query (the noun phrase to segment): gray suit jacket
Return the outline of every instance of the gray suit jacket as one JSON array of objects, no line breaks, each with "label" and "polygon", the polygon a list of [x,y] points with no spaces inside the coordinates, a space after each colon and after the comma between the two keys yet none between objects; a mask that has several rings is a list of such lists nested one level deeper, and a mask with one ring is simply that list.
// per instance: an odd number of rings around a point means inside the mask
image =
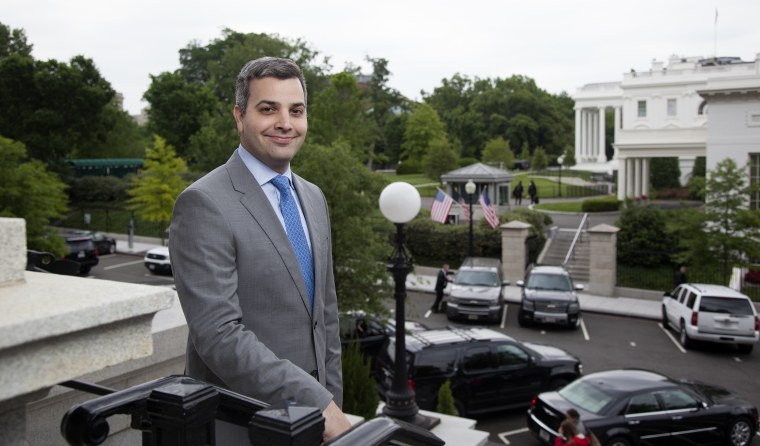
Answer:
[{"label": "gray suit jacket", "polygon": [[186,362],[186,374],[273,404],[291,400],[324,410],[331,400],[342,407],[341,350],[332,259],[330,225],[325,197],[319,188],[294,174],[293,181],[307,223],[313,252],[315,275],[314,313],[310,314],[306,289],[299,265],[286,233],[265,194],[236,152],[227,162],[191,185],[179,196],[175,204],[170,233],[170,252],[177,291],[189,328]]}]

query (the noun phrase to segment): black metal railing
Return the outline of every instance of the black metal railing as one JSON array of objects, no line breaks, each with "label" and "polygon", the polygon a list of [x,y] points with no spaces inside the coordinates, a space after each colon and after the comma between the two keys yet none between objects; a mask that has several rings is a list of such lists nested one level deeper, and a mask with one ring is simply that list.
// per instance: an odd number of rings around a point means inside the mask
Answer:
[{"label": "black metal railing", "polygon": [[[292,404],[277,407],[186,376],[169,376],[119,391],[96,385],[74,381],[65,382],[60,385],[96,394],[101,396],[74,406],[64,416],[61,423],[61,434],[71,446],[93,446],[102,444],[108,437],[110,430],[108,418],[119,413],[131,416],[130,428],[142,431],[143,446],[215,446],[215,421],[220,420],[247,428],[251,446],[281,446],[290,445],[317,446],[321,444],[324,427],[324,419],[319,409]],[[433,434],[416,426],[386,417],[379,417],[357,425],[339,437],[327,442],[324,446],[375,446],[397,444],[442,446],[444,442]]]}]

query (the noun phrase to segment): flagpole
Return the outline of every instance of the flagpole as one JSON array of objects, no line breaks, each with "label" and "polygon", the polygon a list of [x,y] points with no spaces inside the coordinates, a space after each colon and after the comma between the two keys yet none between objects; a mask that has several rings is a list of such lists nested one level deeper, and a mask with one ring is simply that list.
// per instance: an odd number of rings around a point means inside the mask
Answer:
[{"label": "flagpole", "polygon": [[714,30],[714,57],[717,61],[717,29],[718,15],[718,11],[716,7],[715,11]]}]

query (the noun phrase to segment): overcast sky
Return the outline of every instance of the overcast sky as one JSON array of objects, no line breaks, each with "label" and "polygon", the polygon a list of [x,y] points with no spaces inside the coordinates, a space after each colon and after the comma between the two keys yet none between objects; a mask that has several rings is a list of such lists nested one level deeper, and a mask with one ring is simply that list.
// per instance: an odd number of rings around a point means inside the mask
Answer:
[{"label": "overcast sky", "polygon": [[67,61],[78,53],[91,59],[116,91],[123,93],[125,108],[134,115],[148,104],[141,99],[153,75],[179,68],[178,51],[194,40],[204,45],[219,37],[225,27],[241,32],[262,32],[305,41],[323,56],[329,56],[336,71],[349,62],[366,68],[365,56],[389,60],[390,85],[411,99],[421,99],[420,90],[431,92],[443,79],[459,73],[473,77],[508,77],[516,73],[533,78],[539,87],[553,93],[567,92],[572,95],[578,87],[591,82],[619,81],[629,69],[648,70],[653,59],[665,61],[672,55],[710,57],[714,55],[717,11],[717,55],[753,60],[760,51],[760,0],[642,0],[625,2],[605,0],[576,1],[568,0],[434,0],[283,0],[277,1],[179,0],[2,0],[1,22],[13,28],[24,28],[36,59]]}]

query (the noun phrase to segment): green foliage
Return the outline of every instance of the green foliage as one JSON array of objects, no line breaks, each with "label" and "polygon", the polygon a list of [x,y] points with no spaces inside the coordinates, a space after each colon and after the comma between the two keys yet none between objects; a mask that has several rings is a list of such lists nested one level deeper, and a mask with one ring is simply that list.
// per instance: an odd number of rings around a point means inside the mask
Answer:
[{"label": "green foliage", "polygon": [[32,51],[32,45],[27,42],[26,34],[23,29],[12,29],[8,26],[0,22],[0,59],[7,57],[11,55],[30,56]]},{"label": "green foliage", "polygon": [[530,152],[529,145],[527,141],[522,142],[520,157],[519,158],[523,160],[530,160],[531,158]]},{"label": "green foliage", "polygon": [[440,182],[441,175],[458,167],[458,157],[446,139],[438,139],[431,142],[427,152],[423,160],[423,167],[425,175]]},{"label": "green foliage", "polygon": [[601,212],[618,211],[622,203],[615,195],[602,198],[595,198],[587,199],[582,202],[581,208],[582,212]]},{"label": "green foliage", "polygon": [[396,168],[396,173],[400,175],[415,174],[421,174],[423,169],[422,168],[422,164],[420,161],[408,160],[400,161]]},{"label": "green foliage", "polygon": [[[377,206],[380,190],[386,184],[382,177],[373,174],[352,155],[350,148],[342,142],[329,147],[309,144],[303,147],[294,161],[293,170],[321,188],[328,202],[332,233],[333,258],[336,288],[340,307],[366,311],[371,314],[377,313],[382,308],[382,299],[390,295],[387,272],[383,263],[379,262],[390,254],[391,248],[381,231],[377,231],[374,227],[372,216],[377,214]],[[389,232],[391,224],[379,217],[377,225],[385,225]]]},{"label": "green foliage", "polygon": [[[166,140],[167,144],[177,149],[179,157],[187,155],[190,138],[201,129],[203,117],[215,111],[220,107],[211,89],[206,85],[195,83],[190,83],[179,74],[165,72],[155,76],[151,75],[151,83],[143,98],[150,103],[148,129],[153,133],[159,135]],[[232,119],[231,113],[227,116]]]},{"label": "green foliage", "polygon": [[421,162],[428,150],[432,141],[448,139],[443,125],[436,111],[429,105],[425,103],[421,103],[416,105],[409,118],[404,135],[404,141],[402,145],[404,151],[402,155],[402,159]]},{"label": "green foliage", "polygon": [[696,158],[694,166],[692,172],[691,177],[701,177],[706,178],[706,157],[702,156]]},{"label": "green foliage", "polygon": [[702,201],[705,199],[706,191],[706,178],[699,176],[693,176],[688,179],[687,186],[689,194],[689,198]]},{"label": "green foliage", "polygon": [[342,353],[343,400],[343,412],[359,416],[368,420],[375,417],[379,401],[379,396],[376,389],[376,385],[371,375],[369,358],[364,358],[359,347],[359,342],[350,342]]},{"label": "green foliage", "polygon": [[144,220],[158,223],[162,245],[164,240],[164,229],[170,221],[174,203],[178,195],[187,187],[187,183],[182,177],[187,171],[187,167],[183,159],[178,157],[172,146],[167,144],[165,140],[159,136],[155,136],[153,146],[146,149],[144,167],[141,173],[133,179],[129,193],[131,197],[128,201],[131,208]]},{"label": "green foliage", "polygon": [[124,200],[128,197],[128,182],[123,179],[111,176],[86,176],[79,178],[75,178],[70,181],[69,197],[72,202],[120,202]]},{"label": "green foliage", "polygon": [[649,180],[653,189],[657,190],[671,188],[678,188],[681,186],[679,178],[680,178],[680,169],[678,165],[678,158],[674,157],[669,157],[665,158],[651,158],[651,171]]},{"label": "green foliage", "polygon": [[67,197],[65,191],[66,186],[56,175],[48,171],[43,163],[37,160],[27,160],[26,149],[22,143],[5,138],[0,137],[0,196],[0,216],[22,218],[26,220],[27,248],[35,250],[50,252],[58,256],[65,254],[66,250],[63,240],[49,226],[51,222],[64,216],[67,209]]},{"label": "green foliage", "polygon": [[151,136],[145,127],[141,127],[127,112],[118,108],[115,100],[103,109],[105,119],[111,123],[111,128],[107,133],[103,142],[95,145],[78,148],[73,155],[74,158],[141,158],[151,141]]},{"label": "green foliage", "polygon": [[201,172],[208,172],[225,163],[239,144],[239,137],[234,119],[231,113],[226,114],[212,113],[202,118],[203,126],[190,137],[188,149],[189,164],[195,170]]},{"label": "green foliage", "polygon": [[482,159],[484,163],[502,164],[505,169],[511,169],[514,164],[515,158],[508,141],[504,140],[501,136],[488,141],[485,146],[482,153]]},{"label": "green foliage", "polygon": [[653,266],[668,262],[670,252],[674,244],[673,239],[666,233],[666,221],[664,212],[658,207],[650,205],[639,205],[628,201],[618,218],[617,225],[620,229],[617,235],[617,243],[618,249],[617,254],[618,262],[631,266]]},{"label": "green foliage", "polygon": [[531,166],[533,170],[540,171],[545,169],[548,165],[548,160],[547,155],[542,146],[540,146],[535,149],[531,162]]},{"label": "green foliage", "polygon": [[24,143],[30,157],[51,163],[57,168],[63,160],[72,154],[92,146],[101,147],[113,125],[113,116],[105,110],[116,94],[108,82],[102,78],[92,60],[81,56],[73,57],[69,64],[54,61],[37,61],[22,51],[0,58],[0,117],[0,135]]},{"label": "green foliage", "polygon": [[565,149],[564,154],[564,158],[562,163],[563,167],[567,167],[569,168],[576,165],[575,151],[572,146],[567,146]]},{"label": "green foliage", "polygon": [[456,415],[456,409],[453,395],[451,387],[451,382],[447,379],[440,387],[437,395],[437,399],[436,412],[441,414],[448,415]]},{"label": "green foliage", "polygon": [[465,167],[480,162],[475,158],[467,157],[465,158],[460,158],[458,162],[458,167]]},{"label": "green foliage", "polygon": [[705,210],[707,242],[715,256],[722,264],[724,284],[728,284],[730,270],[733,265],[746,265],[747,259],[760,258],[760,211],[745,208],[751,193],[757,193],[758,185],[748,186],[746,179],[746,167],[740,168],[732,158],[725,158],[716,165],[715,169],[709,172],[706,187],[706,201]]}]

